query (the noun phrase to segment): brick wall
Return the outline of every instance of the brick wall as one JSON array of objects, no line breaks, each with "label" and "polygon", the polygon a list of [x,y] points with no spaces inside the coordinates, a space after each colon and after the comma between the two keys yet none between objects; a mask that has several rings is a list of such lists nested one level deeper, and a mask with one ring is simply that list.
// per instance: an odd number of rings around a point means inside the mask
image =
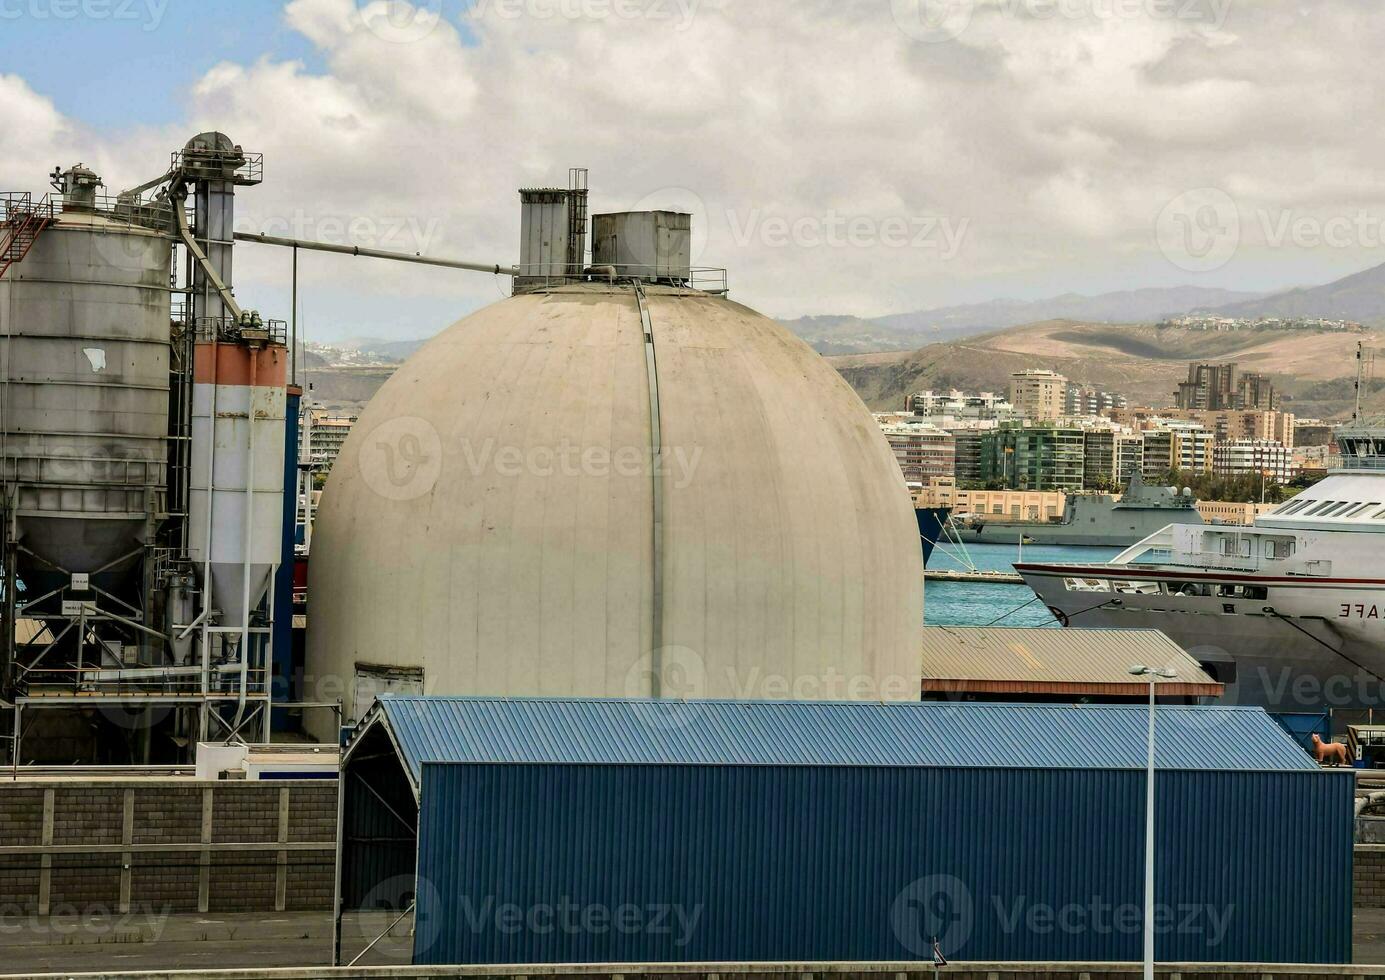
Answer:
[{"label": "brick wall", "polygon": [[1353,903],[1355,907],[1385,907],[1385,845],[1358,845],[1354,848]]},{"label": "brick wall", "polygon": [[337,798],[336,781],[214,781],[131,779],[106,781],[42,781],[7,783],[0,795],[0,827],[5,827],[4,853],[0,853],[0,914],[111,911],[151,907],[167,912],[325,911],[331,908]]}]

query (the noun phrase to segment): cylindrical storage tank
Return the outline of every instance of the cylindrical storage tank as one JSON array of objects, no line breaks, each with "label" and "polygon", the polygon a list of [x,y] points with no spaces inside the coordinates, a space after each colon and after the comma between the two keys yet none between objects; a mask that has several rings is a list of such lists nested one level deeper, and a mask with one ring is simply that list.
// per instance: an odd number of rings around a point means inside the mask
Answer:
[{"label": "cylindrical storage tank", "polygon": [[[220,626],[243,625],[266,594],[272,572],[282,556],[287,349],[278,344],[255,344],[219,338],[217,328],[201,329],[195,343],[189,493],[189,556],[210,595],[211,608],[220,612]],[[249,564],[249,590],[244,573]]]},{"label": "cylindrical storage tank", "polygon": [[[27,255],[0,278],[0,381],[4,382],[0,424],[6,478],[17,483],[18,530],[22,546],[69,572],[92,572],[145,543],[146,517],[163,506],[157,495],[165,488],[169,401],[171,240],[162,232],[89,211],[67,211],[38,235]],[[48,571],[46,565],[27,559],[35,575]]]},{"label": "cylindrical storage tank", "polygon": [[[910,500],[899,468],[874,418],[832,366],[780,325],[742,305],[691,289],[644,286],[654,341],[652,373],[637,294],[630,285],[578,284],[505,299],[453,325],[402,366],[368,404],[333,467],[317,518],[311,566],[307,666],[309,677],[344,681],[347,720],[357,717],[376,689],[440,694],[905,699],[919,698],[922,561]],[[650,373],[656,378],[664,464],[657,474],[651,464]]]}]

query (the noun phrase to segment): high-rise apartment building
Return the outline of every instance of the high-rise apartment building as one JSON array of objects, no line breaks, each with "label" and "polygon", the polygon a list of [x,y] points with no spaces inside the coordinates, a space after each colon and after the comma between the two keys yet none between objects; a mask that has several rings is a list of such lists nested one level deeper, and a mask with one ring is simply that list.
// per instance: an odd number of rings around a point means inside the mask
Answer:
[{"label": "high-rise apartment building", "polygon": [[1063,416],[1066,402],[1067,378],[1050,370],[1031,369],[1014,373],[1011,377],[1010,400],[1018,415],[1032,422],[1054,420]]},{"label": "high-rise apartment building", "polygon": [[981,451],[981,475],[983,483],[1021,490],[1057,490],[1073,492],[1082,490],[1084,471],[1084,430],[1050,425],[1033,426],[1005,425],[985,433]]}]

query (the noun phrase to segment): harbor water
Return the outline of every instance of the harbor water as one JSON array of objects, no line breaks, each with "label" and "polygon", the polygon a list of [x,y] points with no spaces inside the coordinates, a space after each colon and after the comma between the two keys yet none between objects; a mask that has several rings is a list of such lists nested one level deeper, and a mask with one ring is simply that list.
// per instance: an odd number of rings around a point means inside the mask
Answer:
[{"label": "harbor water", "polygon": [[[926,586],[925,623],[931,625],[980,626],[1049,626],[1059,628],[1057,621],[1027,586],[931,581]],[[1013,571],[1013,564],[1021,558],[1017,546],[1006,544],[968,544],[964,552],[953,542],[939,542],[928,562],[929,569],[966,569],[966,558],[979,570]],[[1023,559],[1027,561],[1062,562],[1107,561],[1119,553],[1120,548],[1081,547],[1046,545],[1030,545],[1023,548]]]}]

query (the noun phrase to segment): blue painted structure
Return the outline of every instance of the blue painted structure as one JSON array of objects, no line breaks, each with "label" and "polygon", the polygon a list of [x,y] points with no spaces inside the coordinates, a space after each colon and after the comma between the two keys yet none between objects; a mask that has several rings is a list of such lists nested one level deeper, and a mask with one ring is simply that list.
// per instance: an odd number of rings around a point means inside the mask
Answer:
[{"label": "blue painted structure", "polygon": [[[299,438],[299,416],[302,391],[294,384],[287,388],[282,539],[280,561],[272,584],[275,617],[271,637],[271,702],[297,700],[294,689],[293,612],[293,590],[297,515],[297,493]],[[272,726],[275,731],[293,727],[284,710],[275,711],[271,708]]]},{"label": "blue painted structure", "polygon": [[1275,712],[1271,716],[1306,752],[1311,751],[1311,736],[1316,733],[1324,741],[1331,741],[1333,733],[1333,721],[1331,712],[1297,713]]},{"label": "blue painted structure", "polygon": [[[796,702],[784,701],[427,697],[384,694],[356,730],[363,733],[375,719],[388,726],[415,784],[423,761],[502,762],[914,765],[981,767],[1145,769],[1148,713],[1143,705],[1082,705],[955,702]],[[1319,771],[1310,758],[1258,707],[1159,706],[1155,763],[1161,768]]]},{"label": "blue painted structure", "polygon": [[[416,803],[417,880],[390,900],[418,899],[415,963],[926,960],[934,934],[950,959],[1136,961],[1141,947],[1145,710],[1134,706],[451,699],[386,696],[361,724],[347,754],[344,836],[360,840],[376,832],[391,843],[343,861],[344,893],[382,898],[415,856],[373,794],[355,789],[354,756],[370,767],[393,754],[394,775],[376,782],[393,810],[410,794]],[[1320,771],[1260,708],[1159,708],[1157,956],[1164,961],[1348,962],[1350,955],[1353,782],[1347,775]],[[394,881],[381,892],[361,875]]]}]

